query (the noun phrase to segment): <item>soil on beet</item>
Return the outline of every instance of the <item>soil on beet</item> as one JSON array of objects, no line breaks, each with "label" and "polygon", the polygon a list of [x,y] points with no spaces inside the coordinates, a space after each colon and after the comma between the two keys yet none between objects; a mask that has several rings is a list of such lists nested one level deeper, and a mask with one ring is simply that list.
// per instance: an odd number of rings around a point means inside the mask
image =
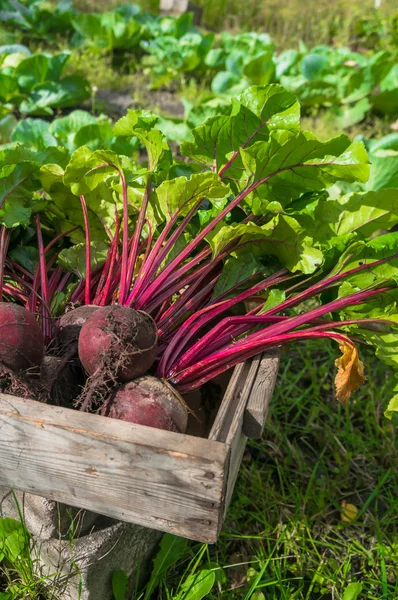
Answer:
[{"label": "soil on beet", "polygon": [[46,389],[48,401],[53,404],[68,408],[72,408],[74,403],[81,393],[84,387],[86,378],[76,352],[74,355],[69,357],[64,356],[46,356],[41,367],[41,378],[42,384]]},{"label": "soil on beet", "polygon": [[156,377],[150,376],[143,376],[120,387],[106,403],[102,411],[103,415],[126,421],[170,431],[185,433],[187,427],[188,411],[186,404],[176,390],[166,382]]},{"label": "soil on beet", "polygon": [[42,383],[39,370],[33,370],[29,373],[16,373],[0,362],[0,392],[6,394],[20,397],[26,399],[30,399],[45,402],[49,399],[47,388]]},{"label": "soil on beet", "polygon": [[83,327],[79,339],[79,356],[82,363],[88,373],[93,376],[100,371],[104,372],[106,378],[112,378],[116,381],[129,381],[146,373],[152,365],[155,359],[157,351],[157,335],[156,326],[150,316],[143,312],[120,306],[113,306],[100,309],[94,313]]},{"label": "soil on beet", "polygon": [[67,352],[72,344],[75,344],[77,355],[77,344],[81,329],[86,322],[90,317],[99,307],[92,305],[88,305],[86,306],[81,306],[67,311],[58,321],[55,333],[54,340],[56,348],[59,348],[62,353]]}]

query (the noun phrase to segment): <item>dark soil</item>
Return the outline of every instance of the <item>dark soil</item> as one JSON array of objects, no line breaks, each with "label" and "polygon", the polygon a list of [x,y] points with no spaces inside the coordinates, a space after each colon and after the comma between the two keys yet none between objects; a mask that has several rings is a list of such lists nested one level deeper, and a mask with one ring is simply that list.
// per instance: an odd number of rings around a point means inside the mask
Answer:
[{"label": "dark soil", "polygon": [[48,398],[47,388],[43,385],[41,381],[39,369],[35,369],[28,373],[19,373],[17,374],[0,362],[0,392],[24,398],[42,401],[46,401]]},{"label": "dark soil", "polygon": [[139,103],[135,100],[135,91],[133,87],[129,87],[119,91],[115,91],[110,89],[99,89],[96,95],[96,100],[101,110],[105,112],[111,117],[115,119],[119,118],[125,115],[128,108],[138,109],[145,108],[176,118],[182,118],[184,115],[184,105],[176,94],[168,90],[154,90],[150,91],[144,90],[142,98]]}]

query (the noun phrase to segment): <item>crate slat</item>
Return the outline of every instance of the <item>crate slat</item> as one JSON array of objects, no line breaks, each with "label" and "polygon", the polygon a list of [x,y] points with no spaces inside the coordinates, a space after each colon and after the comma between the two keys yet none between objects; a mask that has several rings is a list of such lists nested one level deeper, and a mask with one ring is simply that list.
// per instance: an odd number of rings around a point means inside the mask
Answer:
[{"label": "crate slat", "polygon": [[235,367],[208,439],[175,433],[45,404],[0,393],[0,486],[24,491],[111,517],[208,543],[216,542],[230,502],[246,444],[248,433],[262,429],[277,374],[278,362],[273,354],[262,354]]},{"label": "crate slat", "polygon": [[243,432],[249,438],[260,439],[262,435],[269,407],[272,397],[276,382],[280,359],[280,350],[276,349],[266,354],[266,360],[261,360],[256,376],[249,394],[248,401],[246,405],[243,424]]},{"label": "crate slat", "polygon": [[99,416],[47,405],[0,393],[0,485],[15,488],[122,520],[208,542],[214,542],[220,527],[220,510],[223,500],[222,493],[228,448],[221,443],[132,424]]},{"label": "crate slat", "polygon": [[[225,489],[224,518],[229,507],[248,437],[244,431],[244,427],[246,408],[250,403],[252,389],[261,382],[258,392],[263,394],[270,399],[276,381],[277,367],[275,371],[275,361],[274,354],[263,353],[244,363],[237,365],[225,394],[212,430],[210,436],[211,440],[225,442],[230,449],[230,453],[226,476]],[[269,377],[264,377],[264,373],[269,373]],[[265,421],[266,410],[263,415]]]}]

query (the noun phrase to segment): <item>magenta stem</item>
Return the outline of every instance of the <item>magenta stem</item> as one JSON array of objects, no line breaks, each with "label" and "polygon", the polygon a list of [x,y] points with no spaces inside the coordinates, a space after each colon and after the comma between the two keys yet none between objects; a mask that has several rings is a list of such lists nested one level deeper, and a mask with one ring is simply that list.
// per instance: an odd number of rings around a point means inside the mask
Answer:
[{"label": "magenta stem", "polygon": [[[283,322],[275,324],[263,329],[259,332],[248,335],[240,340],[236,341],[205,359],[210,365],[215,360],[223,360],[225,356],[244,350],[253,343],[255,345],[257,341],[283,335],[324,315],[346,307],[352,305],[358,304],[374,296],[390,290],[390,288],[382,288],[375,290],[357,292],[330,302],[301,315],[290,318]],[[180,370],[191,362],[198,346],[202,349],[204,343],[203,338],[199,342],[189,349],[181,358],[178,362],[178,367],[176,366],[169,370],[171,375]],[[268,315],[266,314],[253,317],[242,317],[242,321],[246,318],[252,325],[254,321],[259,324],[266,319]],[[228,317],[222,321],[223,325],[228,324],[233,317]],[[218,324],[211,333],[219,326],[222,325]],[[209,332],[204,337],[209,336]]]},{"label": "magenta stem", "polygon": [[[281,172],[301,167],[310,167],[319,166],[318,164],[308,163],[299,163],[277,169],[276,171],[257,181],[246,188],[241,192],[194,238],[157,276],[155,281],[156,289],[162,288],[170,274],[174,272],[178,266],[188,258],[191,253],[205,238],[224,217],[245,198],[259,187]],[[200,205],[199,203],[195,208],[195,213]],[[324,165],[333,163],[320,163]],[[154,293],[153,288],[150,293]],[[149,293],[149,287],[146,292]],[[190,217],[191,220],[194,213]]]},{"label": "magenta stem", "polygon": [[208,381],[233,367],[237,364],[251,358],[264,351],[290,343],[297,340],[304,340],[322,338],[329,338],[354,346],[353,342],[346,336],[339,333],[329,332],[315,332],[309,333],[302,331],[278,336],[264,340],[265,341],[258,340],[255,345],[249,347],[245,352],[237,353],[233,356],[228,356],[221,360],[217,359],[213,365],[209,365],[206,360],[169,378],[170,382],[178,387],[180,393],[186,393],[198,388]]},{"label": "magenta stem", "polygon": [[136,264],[138,253],[138,249],[146,216],[147,209],[151,190],[151,178],[149,174],[143,198],[141,208],[140,208],[136,225],[133,235],[129,259],[128,259],[126,287],[126,294],[130,289]]},{"label": "magenta stem", "polygon": [[44,338],[48,341],[51,337],[51,327],[49,309],[49,299],[48,284],[47,269],[42,234],[39,214],[37,212],[36,217],[36,228],[38,244],[39,255],[40,275],[41,289],[43,301],[44,303],[42,307],[42,326]]},{"label": "magenta stem", "polygon": [[4,279],[4,275],[5,263],[8,250],[9,243],[11,235],[11,231],[6,228],[5,225],[1,225],[0,242],[0,301],[2,301],[3,293]]},{"label": "magenta stem", "polygon": [[[202,198],[189,212],[176,229],[167,241],[166,240],[168,235],[171,231],[178,218],[183,207],[180,208],[175,214],[171,216],[155,244],[146,261],[142,266],[139,273],[134,287],[127,301],[129,306],[139,297],[142,305],[148,296],[148,292],[143,300],[140,296],[142,290],[147,291],[145,288],[153,277],[180,235],[182,234],[186,226],[190,221],[196,212],[202,201]],[[150,292],[149,297],[154,293]]]},{"label": "magenta stem", "polygon": [[121,304],[125,304],[128,291],[128,282],[127,278],[128,270],[129,240],[128,221],[128,193],[126,181],[122,171],[118,170],[121,182],[123,201],[123,230],[122,253],[121,274],[120,279],[119,302]]},{"label": "magenta stem", "polygon": [[91,241],[90,230],[87,207],[85,200],[84,195],[80,195],[80,198],[83,214],[85,229],[86,246],[85,257],[86,272],[85,283],[85,304],[88,305],[90,304],[91,284]]},{"label": "magenta stem", "polygon": [[[168,346],[162,357],[159,367],[160,373],[164,375],[169,369],[169,362],[172,356],[175,364],[179,356],[183,349],[198,332],[202,327],[221,314],[252,295],[254,291],[258,292],[263,291],[272,285],[283,282],[291,276],[287,274],[286,269],[282,269],[263,281],[233,298],[222,301],[203,308],[191,316],[181,325]],[[220,324],[215,326],[212,330],[220,329]],[[197,344],[193,345],[196,349]]]}]

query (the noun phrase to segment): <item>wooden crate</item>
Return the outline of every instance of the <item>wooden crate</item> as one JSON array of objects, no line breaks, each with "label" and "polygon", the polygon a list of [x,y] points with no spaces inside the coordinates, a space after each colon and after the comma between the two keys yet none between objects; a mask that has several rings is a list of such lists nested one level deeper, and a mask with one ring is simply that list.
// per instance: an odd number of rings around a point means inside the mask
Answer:
[{"label": "wooden crate", "polygon": [[248,436],[260,437],[275,383],[279,360],[278,352],[260,356],[239,365],[234,370],[208,439],[179,434],[49,405],[0,393],[0,485],[28,492],[115,518],[208,543],[216,542],[230,501]]}]

